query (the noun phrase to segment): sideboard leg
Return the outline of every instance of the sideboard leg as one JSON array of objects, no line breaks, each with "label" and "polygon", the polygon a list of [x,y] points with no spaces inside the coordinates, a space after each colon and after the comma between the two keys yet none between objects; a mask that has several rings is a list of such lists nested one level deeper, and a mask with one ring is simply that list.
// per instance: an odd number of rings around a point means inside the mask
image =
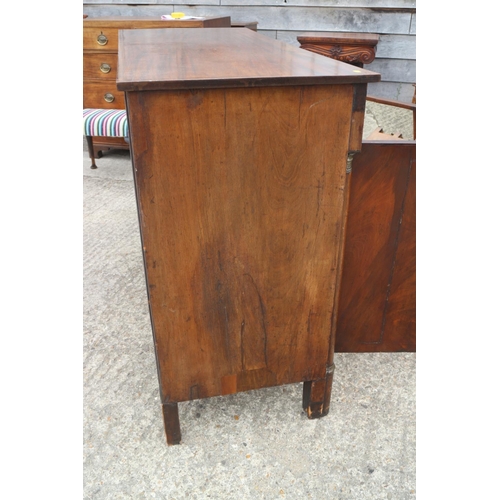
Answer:
[{"label": "sideboard leg", "polygon": [[303,407],[309,419],[320,418],[327,415],[329,411],[333,378],[333,364],[327,371],[325,378],[311,381],[305,381],[303,385]]},{"label": "sideboard leg", "polygon": [[179,418],[178,411],[178,403],[166,403],[162,405],[163,413],[164,426],[167,442],[168,445],[172,445],[179,444],[181,440],[181,435]]}]

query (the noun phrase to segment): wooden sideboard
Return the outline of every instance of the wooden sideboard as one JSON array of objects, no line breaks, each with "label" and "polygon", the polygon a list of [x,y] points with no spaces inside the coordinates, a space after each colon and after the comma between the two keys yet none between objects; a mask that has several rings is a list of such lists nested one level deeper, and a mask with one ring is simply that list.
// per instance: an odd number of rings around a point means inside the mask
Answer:
[{"label": "wooden sideboard", "polygon": [[361,147],[367,82],[379,81],[381,75],[334,61],[248,30],[216,28],[208,30],[131,30],[119,32],[118,89],[125,92],[138,211],[165,429],[168,444],[180,443],[179,402],[304,381],[303,408],[310,419],[328,414],[333,375],[333,353],[352,157]]},{"label": "wooden sideboard", "polygon": [[[116,89],[118,40],[118,31],[124,29],[196,28],[221,27],[231,26],[231,20],[229,16],[186,20],[162,20],[156,17],[122,17],[83,18],[83,108],[125,109],[124,93]],[[129,145],[123,138],[107,137],[95,137],[93,140],[95,157],[101,156],[101,151],[111,148],[128,149]]]}]

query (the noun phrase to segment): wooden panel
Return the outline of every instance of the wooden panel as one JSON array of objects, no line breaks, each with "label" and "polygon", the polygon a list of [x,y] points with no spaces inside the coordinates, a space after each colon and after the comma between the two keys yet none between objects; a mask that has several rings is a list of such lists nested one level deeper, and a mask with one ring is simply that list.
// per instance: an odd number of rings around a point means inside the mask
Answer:
[{"label": "wooden panel", "polygon": [[180,29],[173,30],[120,30],[120,43],[117,86],[119,90],[149,90],[186,88],[243,87],[306,84],[347,83],[362,83],[380,81],[380,74],[357,68],[277,41],[270,43],[266,37],[247,29],[214,28],[199,30]]},{"label": "wooden panel", "polygon": [[394,273],[392,278],[391,289],[387,308],[383,341],[384,349],[390,351],[416,351],[416,167],[414,159],[413,161],[404,208],[404,222],[401,227],[395,259]]},{"label": "wooden panel", "polygon": [[416,144],[412,141],[363,141],[362,152],[354,156],[352,173],[339,311],[339,316],[335,346],[336,352],[415,351],[415,164]]},{"label": "wooden panel", "polygon": [[[115,82],[100,81],[88,81],[83,84],[83,107],[86,108],[121,109],[125,109],[125,97],[123,92],[117,90]],[[105,100],[104,96],[109,93],[115,97],[114,101],[110,103]]]},{"label": "wooden panel", "polygon": [[355,152],[360,151],[362,142],[364,121],[366,99],[367,87],[366,85],[359,84],[354,86],[354,92],[352,110],[350,135],[349,144],[349,152]]},{"label": "wooden panel", "polygon": [[346,162],[354,87],[350,85],[308,86],[272,88],[224,89],[127,92],[127,98],[149,298],[158,358],[163,401],[178,401],[220,395],[272,385],[324,378],[329,356],[341,232],[345,208]]},{"label": "wooden panel", "polygon": [[94,151],[104,150],[112,148],[125,149],[129,149],[129,144],[121,137],[106,137],[94,136],[93,139]]},{"label": "wooden panel", "polygon": [[325,43],[331,45],[335,43],[350,45],[351,44],[373,47],[378,45],[380,35],[371,33],[327,32],[304,32],[298,39],[299,43],[309,42],[318,43]]},{"label": "wooden panel", "polygon": [[[108,53],[104,52],[102,53],[84,53],[83,58],[83,74],[84,80],[93,79],[113,80],[113,85],[116,85],[117,69],[117,64],[118,58],[116,53]],[[111,68],[108,73],[103,72],[102,69],[107,70],[101,65],[107,65]]]},{"label": "wooden panel", "polygon": [[[341,8],[321,7],[312,8],[304,7],[270,6],[264,8],[260,6],[190,6],[186,4],[175,4],[176,8],[182,7],[182,11],[187,15],[200,16],[215,16],[223,14],[229,16],[235,20],[250,20],[258,22],[258,28],[264,30],[332,31],[332,27],[337,31],[369,32],[383,34],[409,34],[412,12]],[[154,5],[133,7],[120,5],[87,5],[83,11],[93,17],[108,15],[146,16],[160,16],[165,13],[165,7]]]}]

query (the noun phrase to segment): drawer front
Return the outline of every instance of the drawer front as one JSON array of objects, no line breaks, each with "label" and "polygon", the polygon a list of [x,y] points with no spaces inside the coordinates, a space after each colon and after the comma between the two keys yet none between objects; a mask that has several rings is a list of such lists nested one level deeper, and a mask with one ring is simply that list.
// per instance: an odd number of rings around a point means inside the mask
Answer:
[{"label": "drawer front", "polygon": [[112,52],[117,52],[118,48],[118,28],[110,28],[105,27],[101,28],[85,28],[83,31],[83,50],[98,50]]},{"label": "drawer front", "polygon": [[98,79],[116,81],[117,75],[117,62],[118,58],[116,53],[86,53],[83,57],[83,76],[84,80],[93,79]]},{"label": "drawer front", "polygon": [[103,81],[101,82],[85,82],[83,86],[83,107],[86,108],[122,109],[126,109],[124,92],[116,90],[116,81],[111,82]]}]

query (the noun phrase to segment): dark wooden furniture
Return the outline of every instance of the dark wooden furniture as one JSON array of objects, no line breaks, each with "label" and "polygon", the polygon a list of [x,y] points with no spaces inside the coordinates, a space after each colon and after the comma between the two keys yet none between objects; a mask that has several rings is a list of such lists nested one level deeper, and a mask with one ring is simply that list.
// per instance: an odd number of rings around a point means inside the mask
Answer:
[{"label": "dark wooden furniture", "polygon": [[371,134],[377,140],[363,140],[361,152],[354,157],[346,236],[346,248],[343,270],[335,348],[337,352],[416,352],[416,105],[368,95],[366,100],[411,111],[413,116],[413,140],[402,140],[379,133]]},{"label": "dark wooden furniture", "polygon": [[354,65],[358,67],[362,67],[366,64],[370,63],[375,59],[376,49],[379,39],[379,34],[361,33],[312,32],[310,33],[305,33],[297,37],[301,48],[322,55]]},{"label": "dark wooden furniture", "polygon": [[416,352],[416,141],[394,140],[364,140],[359,154],[354,157],[352,174],[343,269],[335,350],[339,352]]},{"label": "dark wooden furniture", "polygon": [[[413,117],[413,140],[402,140],[384,133],[372,133],[368,140],[363,141],[361,152],[354,157],[346,235],[346,249],[343,269],[335,347],[336,352],[416,352],[416,90],[412,104],[368,95],[366,99],[380,104],[411,110]],[[325,34],[309,33],[299,37],[301,48],[359,66],[361,61],[356,48],[352,47],[351,60],[335,45],[338,34]],[[365,64],[372,61],[375,53],[367,54]],[[379,35],[375,35],[368,43],[375,45]],[[359,38],[358,42],[362,45],[363,39]]]},{"label": "dark wooden furniture", "polygon": [[[228,16],[190,20],[162,20],[156,17],[121,17],[84,18],[83,23],[83,108],[125,109],[124,93],[116,89],[118,38],[118,31],[122,29],[146,29],[176,28],[225,27],[231,25],[231,20]],[[93,141],[94,154],[97,158],[102,156],[101,151],[112,148],[119,149],[128,149],[129,145],[123,138],[115,137],[95,137]]]},{"label": "dark wooden furniture", "polygon": [[319,56],[246,29],[213,29],[207,30],[129,30],[120,32],[117,88],[125,92],[142,243],[167,442],[171,445],[180,441],[178,402],[303,381],[304,389],[303,407],[310,419],[328,414],[333,373],[334,337],[352,154],[361,148],[367,82],[379,81],[380,75]]}]

